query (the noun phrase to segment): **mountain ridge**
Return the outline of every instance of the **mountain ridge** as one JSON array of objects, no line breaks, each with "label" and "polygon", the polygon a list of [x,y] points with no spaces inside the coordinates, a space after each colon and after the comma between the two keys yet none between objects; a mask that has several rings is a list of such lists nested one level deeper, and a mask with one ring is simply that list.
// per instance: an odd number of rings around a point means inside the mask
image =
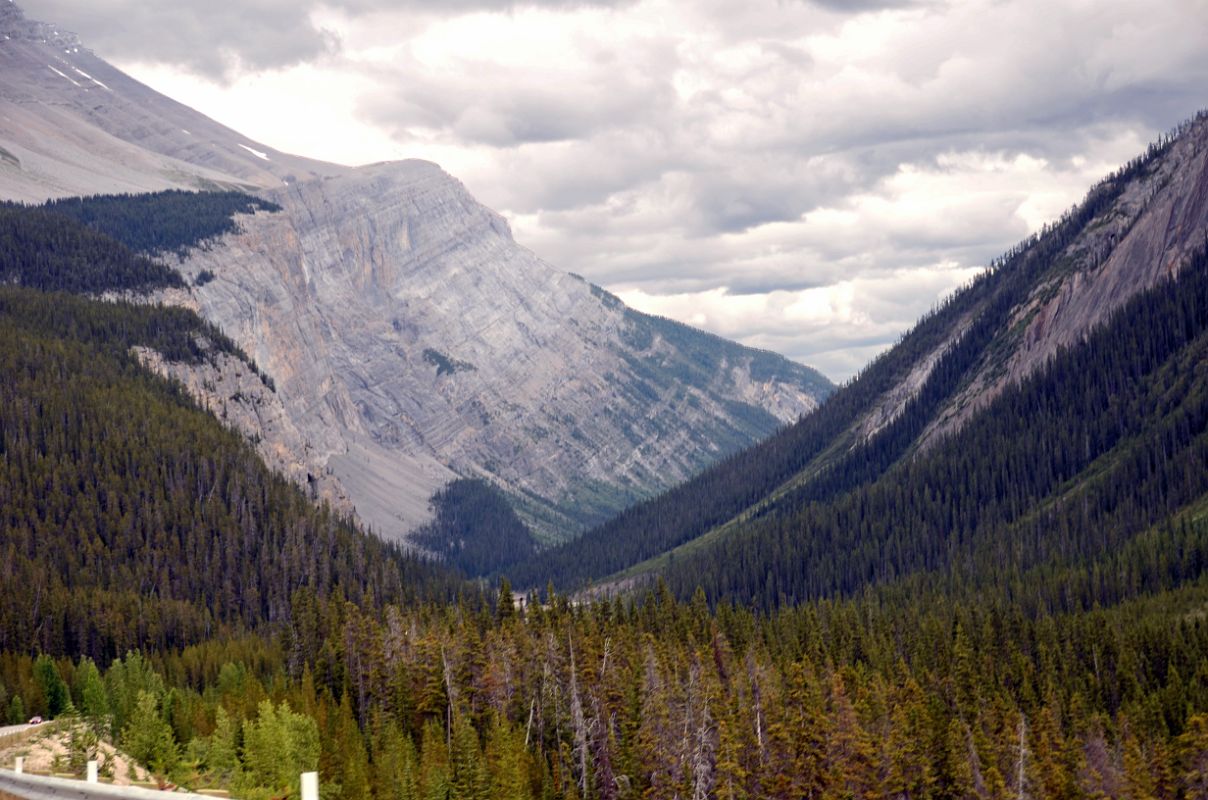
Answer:
[{"label": "mountain ridge", "polygon": [[0,195],[17,200],[172,188],[244,190],[281,207],[236,217],[237,228],[169,259],[191,285],[159,293],[156,301],[187,305],[224,330],[271,375],[279,391],[253,404],[241,390],[224,396],[206,387],[238,383],[168,364],[147,353],[148,363],[182,380],[262,444],[262,452],[279,468],[339,505],[346,503],[379,534],[397,540],[431,519],[430,497],[458,477],[487,479],[503,489],[543,542],[561,541],[636,500],[661,490],[813,409],[832,385],[810,368],[627,309],[603,290],[554,268],[515,242],[505,218],[477,203],[461,183],[432,163],[415,160],[347,167],[295,157],[248,139],[125,76],[81,45],[45,35],[58,29],[28,21],[10,3],[5,25],[27,33],[0,42],[0,147],[13,158],[0,164]]},{"label": "mountain ridge", "polygon": [[[1092,189],[1081,204],[992,264],[992,268],[924,317],[900,342],[843,387],[815,414],[774,438],[709,470],[697,479],[633,510],[577,542],[550,553],[511,574],[522,585],[604,578],[620,571],[627,583],[634,574],[669,568],[670,553],[692,554],[699,569],[709,554],[724,561],[735,559],[736,540],[759,526],[752,520],[779,514],[791,516],[814,503],[825,505],[885,476],[896,466],[924,457],[974,419],[1002,393],[1028,380],[1062,352],[1081,345],[1122,306],[1177,274],[1208,239],[1208,211],[1201,200],[1208,186],[1205,152],[1208,141],[1208,116],[1202,113],[1183,124]],[[1085,298],[1075,292],[1090,287]]]}]

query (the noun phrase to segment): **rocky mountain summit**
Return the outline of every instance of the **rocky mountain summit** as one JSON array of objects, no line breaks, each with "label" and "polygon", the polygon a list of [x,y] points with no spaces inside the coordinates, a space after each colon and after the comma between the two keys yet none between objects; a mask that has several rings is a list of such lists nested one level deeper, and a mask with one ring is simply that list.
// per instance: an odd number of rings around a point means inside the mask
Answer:
[{"label": "rocky mountain summit", "polygon": [[14,4],[0,3],[0,196],[17,200],[168,188],[237,187],[278,203],[284,210],[241,217],[240,229],[186,255],[177,264],[193,287],[161,294],[159,300],[193,306],[239,343],[275,381],[276,394],[251,398],[228,377],[188,374],[145,353],[144,361],[182,380],[208,407],[227,409],[229,420],[257,439],[271,464],[334,500],[346,501],[378,533],[398,539],[430,517],[429,497],[456,476],[486,478],[506,491],[523,517],[547,540],[561,539],[642,497],[662,490],[813,409],[832,386],[820,373],[770,353],[749,349],[673,322],[637,313],[600,288],[547,264],[515,242],[504,218],[476,202],[459,182],[429,162],[409,161],[349,168],[291,156],[257,143],[136,82],[54,27],[26,20]]}]

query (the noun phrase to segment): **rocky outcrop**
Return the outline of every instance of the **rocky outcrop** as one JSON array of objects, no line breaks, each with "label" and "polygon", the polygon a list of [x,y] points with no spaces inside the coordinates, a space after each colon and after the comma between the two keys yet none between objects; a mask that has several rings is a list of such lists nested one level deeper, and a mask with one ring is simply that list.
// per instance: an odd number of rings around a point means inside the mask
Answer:
[{"label": "rocky outcrop", "polygon": [[239,187],[280,203],[283,212],[244,217],[240,231],[193,252],[177,266],[191,279],[205,269],[217,277],[187,292],[169,292],[158,299],[192,306],[235,340],[274,379],[277,393],[254,393],[238,362],[192,369],[144,358],[156,369],[183,381],[197,397],[257,441],[268,462],[336,502],[347,500],[365,522],[387,537],[399,538],[428,518],[431,493],[458,476],[489,478],[508,492],[528,521],[547,539],[563,538],[638,498],[650,495],[808,411],[833,387],[820,374],[770,353],[752,350],[666,320],[638,314],[596,286],[544,263],[514,242],[505,219],[474,201],[462,185],[431,163],[412,161],[353,169],[291,156],[251,140],[141,85],[95,56],[70,35],[26,19],[6,0],[0,2],[0,195],[14,199],[183,187]]},{"label": "rocky outcrop", "polygon": [[[361,168],[342,176],[301,182],[265,193],[285,210],[244,218],[240,231],[191,254],[180,266],[186,277],[207,270],[217,277],[194,291],[199,310],[240,343],[273,378],[289,414],[369,523],[386,535],[401,535],[428,518],[427,496],[454,475],[487,477],[517,497],[521,512],[550,538],[562,537],[640,497],[661,489],[813,408],[830,386],[816,373],[771,354],[750,350],[671,322],[639,315],[599,288],[549,266],[515,243],[504,219],[475,201],[459,182],[428,162],[412,161]],[[423,487],[409,499],[395,495],[409,485]]]},{"label": "rocky outcrop", "polygon": [[193,364],[168,361],[157,351],[144,347],[134,347],[134,353],[142,364],[162,376],[180,382],[201,405],[219,419],[246,435],[269,467],[309,490],[315,499],[323,499],[336,509],[352,512],[352,504],[339,482],[332,475],[309,442],[301,435],[274,390],[244,362],[226,353],[218,353],[209,361]]},{"label": "rocky outcrop", "polygon": [[1054,266],[1035,287],[1026,301],[1016,308],[998,346],[982,362],[979,369],[923,434],[923,447],[956,430],[1010,385],[1030,376],[1061,349],[1075,345],[1130,298],[1180,271],[1193,251],[1208,244],[1208,117],[1187,126],[1162,155],[1126,184],[1114,202],[1092,219],[1056,260]]}]

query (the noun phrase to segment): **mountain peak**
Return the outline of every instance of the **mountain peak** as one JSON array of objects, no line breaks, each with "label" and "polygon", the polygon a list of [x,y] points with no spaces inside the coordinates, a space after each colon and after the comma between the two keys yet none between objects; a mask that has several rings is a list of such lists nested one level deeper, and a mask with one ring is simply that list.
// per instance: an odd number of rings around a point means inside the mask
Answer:
[{"label": "mountain peak", "polygon": [[6,40],[14,39],[44,43],[67,49],[81,48],[81,44],[77,35],[71,32],[61,30],[55,25],[28,19],[21,8],[12,0],[0,0],[0,32]]}]

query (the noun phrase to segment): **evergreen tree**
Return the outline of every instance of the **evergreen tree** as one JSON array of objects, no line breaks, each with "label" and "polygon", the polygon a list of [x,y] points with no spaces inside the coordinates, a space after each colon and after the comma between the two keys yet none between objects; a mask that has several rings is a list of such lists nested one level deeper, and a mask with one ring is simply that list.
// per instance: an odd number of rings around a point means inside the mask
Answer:
[{"label": "evergreen tree", "polygon": [[1179,768],[1179,783],[1186,798],[1208,797],[1208,714],[1202,713],[1189,718],[1185,732],[1178,738]]},{"label": "evergreen tree", "polygon": [[63,714],[71,705],[71,698],[66,684],[63,680],[54,661],[50,656],[43,654],[35,660],[33,670],[35,683],[43,702],[46,715],[50,718],[56,718]]},{"label": "evergreen tree", "polygon": [[27,718],[25,706],[21,696],[18,694],[14,694],[9,702],[7,710],[7,722],[11,725],[16,725],[25,723]]},{"label": "evergreen tree", "polygon": [[257,718],[246,721],[243,727],[243,769],[241,784],[246,791],[267,790],[275,796],[287,792],[296,796],[299,792],[300,775],[304,772],[315,771],[318,766],[320,747],[318,727],[312,718],[295,712],[284,702],[277,706],[266,700],[259,705]]},{"label": "evergreen tree", "polygon": [[231,717],[220,704],[215,711],[215,726],[206,751],[206,768],[226,784],[240,783],[239,737],[240,729],[239,722]]},{"label": "evergreen tree", "polygon": [[143,694],[149,695],[153,698],[159,698],[167,691],[162,678],[139,651],[129,651],[123,659],[115,659],[105,674],[105,686],[113,717],[113,730],[117,732],[124,731],[134,714]]},{"label": "evergreen tree", "polygon": [[101,674],[95,663],[89,657],[83,657],[74,672],[73,681],[77,708],[80,713],[98,735],[106,735],[110,729],[111,717],[109,700]]},{"label": "evergreen tree", "polygon": [[160,698],[147,690],[139,690],[136,696],[136,702],[121,733],[121,745],[136,761],[144,765],[156,774],[165,775],[175,768],[180,759],[180,751],[170,724],[161,715]]}]

